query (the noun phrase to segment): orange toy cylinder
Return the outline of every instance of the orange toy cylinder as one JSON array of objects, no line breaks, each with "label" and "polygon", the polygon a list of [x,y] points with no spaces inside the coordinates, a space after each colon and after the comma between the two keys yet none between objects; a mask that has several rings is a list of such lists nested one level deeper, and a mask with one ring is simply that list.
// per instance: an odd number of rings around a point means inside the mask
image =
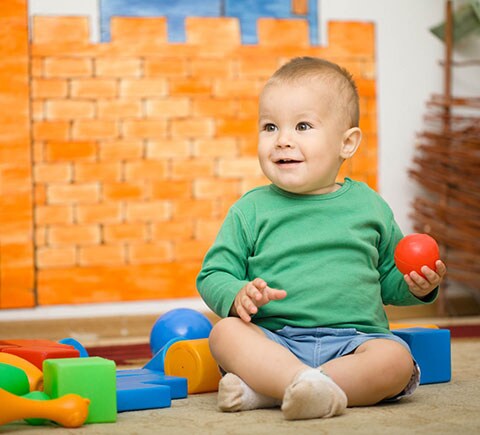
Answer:
[{"label": "orange toy cylinder", "polygon": [[0,389],[0,425],[9,423],[17,420],[31,418],[41,418],[51,420],[65,427],[79,427],[84,423],[88,415],[88,409],[90,401],[75,394],[68,394],[60,398],[47,401],[34,400],[14,395],[5,390]]},{"label": "orange toy cylinder", "polygon": [[203,339],[187,340],[179,341],[173,344],[166,353],[164,364],[165,374],[168,375],[187,378],[188,384],[188,393],[190,394],[210,392],[218,390],[218,384],[221,377],[217,364],[211,354],[207,338]]}]

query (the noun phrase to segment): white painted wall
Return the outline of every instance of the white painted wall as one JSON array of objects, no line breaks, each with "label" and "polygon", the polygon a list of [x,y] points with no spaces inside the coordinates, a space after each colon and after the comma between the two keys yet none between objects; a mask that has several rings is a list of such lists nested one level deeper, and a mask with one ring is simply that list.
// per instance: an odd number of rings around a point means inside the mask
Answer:
[{"label": "white painted wall", "polygon": [[320,24],[324,30],[325,23],[331,20],[357,20],[374,22],[376,26],[377,96],[379,152],[379,191],[393,209],[398,222],[404,232],[411,232],[411,225],[408,215],[410,211],[410,202],[415,193],[414,183],[408,179],[407,171],[413,157],[415,133],[422,129],[422,116],[425,112],[425,103],[432,93],[442,91],[442,72],[437,61],[442,58],[443,44],[428,31],[429,27],[443,20],[443,2],[438,0],[320,0]]},{"label": "white painted wall", "polygon": [[[407,171],[411,164],[415,149],[415,135],[423,129],[423,116],[426,112],[426,103],[432,93],[443,93],[443,72],[439,62],[444,56],[444,44],[430,32],[429,28],[444,21],[445,2],[441,0],[319,0],[319,19],[320,31],[325,40],[325,23],[332,20],[349,20],[374,22],[376,26],[377,95],[379,149],[379,191],[392,208],[400,226],[405,233],[412,232],[412,224],[409,215],[411,211],[411,202],[418,192],[418,188],[408,176]],[[453,70],[453,92],[459,95],[480,95],[480,75],[478,66]],[[454,58],[460,60],[480,58],[480,35],[476,34],[462,40],[454,49]],[[458,0],[453,2],[454,9],[468,0]]]}]

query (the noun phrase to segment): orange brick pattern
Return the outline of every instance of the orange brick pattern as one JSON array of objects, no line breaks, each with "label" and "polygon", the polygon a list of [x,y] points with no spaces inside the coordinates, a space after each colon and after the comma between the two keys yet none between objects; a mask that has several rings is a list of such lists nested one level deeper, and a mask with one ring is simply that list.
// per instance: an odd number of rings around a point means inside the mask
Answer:
[{"label": "orange brick pattern", "polygon": [[[187,43],[168,44],[165,20],[160,18],[117,18],[112,20],[112,43],[89,44],[87,19],[82,17],[34,17],[31,53],[31,85],[33,172],[36,280],[39,304],[79,303],[196,296],[195,281],[203,256],[212,242],[228,208],[241,194],[257,185],[265,183],[256,158],[257,96],[266,78],[279,66],[293,56],[322,56],[347,66],[357,78],[361,96],[364,143],[359,155],[345,165],[341,173],[376,185],[376,116],[374,62],[374,26],[366,23],[330,23],[330,47],[310,47],[306,22],[299,20],[260,19],[258,23],[259,45],[241,46],[238,20],[230,18],[187,18],[186,23]],[[58,39],[57,31],[68,37]]]},{"label": "orange brick pattern", "polygon": [[2,66],[0,70],[0,308],[28,307],[34,305],[34,274],[32,181],[30,131],[29,72],[28,33],[26,16],[27,12],[25,1],[13,0],[2,4],[2,12],[0,18],[0,55]]}]

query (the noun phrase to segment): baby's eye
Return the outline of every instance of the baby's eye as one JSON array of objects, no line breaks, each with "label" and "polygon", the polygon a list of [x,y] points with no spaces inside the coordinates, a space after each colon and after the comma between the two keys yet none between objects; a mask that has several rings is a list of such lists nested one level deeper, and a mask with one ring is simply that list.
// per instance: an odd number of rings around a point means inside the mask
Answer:
[{"label": "baby's eye", "polygon": [[296,129],[300,131],[305,131],[311,128],[311,127],[308,123],[304,122],[301,122],[297,124]]},{"label": "baby's eye", "polygon": [[273,124],[271,123],[267,123],[269,124],[265,124],[263,129],[268,132],[272,132],[276,131],[277,127]]}]

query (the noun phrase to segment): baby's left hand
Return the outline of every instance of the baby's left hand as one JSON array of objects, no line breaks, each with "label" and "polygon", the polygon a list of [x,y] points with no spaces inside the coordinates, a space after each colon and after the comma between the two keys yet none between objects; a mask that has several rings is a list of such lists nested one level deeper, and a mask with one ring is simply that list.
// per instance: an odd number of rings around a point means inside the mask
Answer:
[{"label": "baby's left hand", "polygon": [[404,278],[409,288],[410,292],[414,294],[417,298],[422,298],[426,296],[440,284],[447,270],[445,264],[441,260],[437,260],[435,264],[436,268],[435,272],[427,266],[422,266],[421,271],[425,277],[423,277],[414,271],[409,274],[404,274]]}]

